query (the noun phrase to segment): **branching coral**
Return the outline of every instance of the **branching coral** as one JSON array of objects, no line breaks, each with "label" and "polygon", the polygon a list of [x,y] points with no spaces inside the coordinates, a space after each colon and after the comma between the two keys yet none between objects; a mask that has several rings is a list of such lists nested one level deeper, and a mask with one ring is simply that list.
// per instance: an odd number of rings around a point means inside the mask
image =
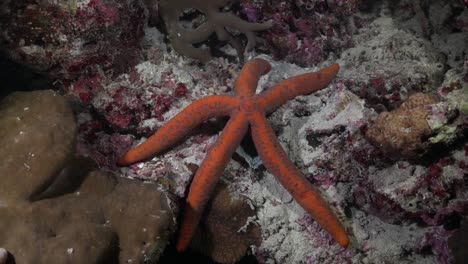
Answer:
[{"label": "branching coral", "polygon": [[432,104],[437,103],[437,99],[428,94],[418,93],[411,96],[397,109],[391,112],[382,112],[377,119],[374,125],[367,131],[366,136],[372,144],[380,148],[382,152],[392,154],[398,153],[407,158],[414,158],[423,151],[423,145],[424,137],[426,137],[432,132],[426,120],[428,113],[425,106]]},{"label": "branching coral", "polygon": [[[200,1],[182,0],[162,0],[159,4],[161,14],[165,22],[173,48],[180,54],[203,61],[208,61],[211,57],[210,51],[203,48],[197,48],[191,45],[208,39],[215,32],[219,40],[224,41],[228,41],[237,51],[241,61],[243,61],[243,55],[244,49],[239,41],[230,34],[225,28],[228,27],[237,30],[246,35],[248,41],[245,50],[250,50],[255,46],[256,38],[254,31],[264,30],[269,28],[273,25],[271,21],[263,23],[249,23],[240,19],[231,13],[224,12],[220,12],[219,9],[225,7],[229,2],[229,0],[217,0],[213,1],[209,0]],[[207,20],[198,27],[194,29],[189,29],[185,27],[180,23],[179,18],[182,13],[190,9],[195,9],[205,14]]]}]

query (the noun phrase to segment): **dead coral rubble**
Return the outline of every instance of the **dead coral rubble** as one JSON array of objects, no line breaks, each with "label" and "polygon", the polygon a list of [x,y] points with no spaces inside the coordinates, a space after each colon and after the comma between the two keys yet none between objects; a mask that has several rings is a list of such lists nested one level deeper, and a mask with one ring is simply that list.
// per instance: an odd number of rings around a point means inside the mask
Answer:
[{"label": "dead coral rubble", "polygon": [[[211,57],[210,50],[203,48],[197,48],[192,45],[208,39],[212,33],[216,33],[218,39],[222,41],[228,41],[236,49],[241,62],[243,58],[244,49],[239,41],[228,32],[226,28],[237,30],[244,34],[247,38],[247,43],[245,50],[250,50],[255,46],[256,38],[254,31],[264,30],[269,28],[273,25],[271,21],[263,23],[249,23],[235,16],[234,14],[226,12],[220,12],[219,9],[228,6],[229,0],[204,0],[200,1],[184,0],[161,0],[159,4],[161,15],[165,21],[171,43],[174,49],[179,53],[186,56],[203,61],[208,61]],[[195,29],[186,29],[179,19],[183,12],[191,9],[195,9],[203,13],[206,17],[206,21]]]},{"label": "dead coral rubble", "polygon": [[424,138],[431,134],[431,130],[426,120],[426,118],[429,113],[426,108],[428,105],[438,103],[437,99],[430,95],[421,93],[417,93],[412,95],[396,110],[389,112],[382,112],[378,117],[373,126],[366,132],[366,136],[371,143],[379,148],[384,154],[399,154],[403,157],[408,158],[415,158],[424,151]]}]

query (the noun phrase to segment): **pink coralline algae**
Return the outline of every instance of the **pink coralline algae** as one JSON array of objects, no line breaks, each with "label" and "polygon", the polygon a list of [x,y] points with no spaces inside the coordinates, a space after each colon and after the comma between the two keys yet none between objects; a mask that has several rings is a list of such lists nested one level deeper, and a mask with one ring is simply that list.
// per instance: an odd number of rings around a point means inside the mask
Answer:
[{"label": "pink coralline algae", "polygon": [[329,234],[325,232],[323,232],[317,222],[314,221],[310,216],[306,215],[304,215],[304,216],[296,220],[296,221],[300,228],[300,232],[304,232],[306,237],[307,237],[312,241],[314,241],[314,246],[319,247],[324,245],[328,245],[330,246],[335,244],[333,237]]},{"label": "pink coralline algae", "polygon": [[[306,234],[304,235],[311,241],[313,241],[313,246],[318,248],[323,247],[332,247],[334,243],[332,237],[321,230],[319,225],[308,216],[303,216],[296,221],[300,228],[299,231]],[[331,259],[335,263],[352,263],[352,258],[356,255],[351,248],[345,248],[347,249],[342,249],[337,252],[323,252],[319,254],[312,254],[305,257],[304,263],[311,264],[323,262],[323,258]]]},{"label": "pink coralline algae", "polygon": [[302,218],[297,220],[299,225],[300,227],[301,225],[301,232],[305,232],[308,237],[313,241],[317,241],[314,246],[327,245],[331,245],[333,244],[332,239],[330,235],[324,233],[320,233],[317,229],[317,225],[313,220],[306,216]]},{"label": "pink coralline algae", "polygon": [[271,29],[260,34],[265,38],[269,47],[276,59],[282,59],[303,66],[309,66],[314,65],[325,60],[331,51],[337,52],[346,48],[352,46],[352,34],[355,29],[354,16],[360,1],[358,0],[341,0],[337,1],[331,0],[310,0],[292,1],[294,0],[281,1],[261,0],[263,1],[243,0],[241,4],[242,6],[242,11],[250,22],[263,21],[269,19],[273,19],[274,25]]},{"label": "pink coralline algae", "polygon": [[[231,86],[232,81],[231,74],[235,73],[236,65],[227,65],[223,60],[221,64],[214,60],[206,64],[204,70],[192,65],[182,65],[170,64],[161,59],[154,63],[149,61],[142,62],[126,72],[115,77],[101,72],[87,76],[82,76],[73,82],[65,83],[65,91],[81,105],[79,121],[80,129],[80,153],[90,157],[101,166],[106,168],[115,169],[115,157],[124,154],[119,151],[122,147],[128,149],[128,144],[135,144],[135,138],[119,137],[119,133],[130,134],[138,138],[151,135],[171,117],[175,115],[185,104],[189,103],[206,94],[228,92],[222,88]],[[137,177],[155,180],[162,178],[162,171],[171,171],[165,162],[164,169],[157,169],[160,165],[149,164],[143,168],[135,166],[125,174],[130,177]],[[181,163],[185,156],[191,156],[196,160],[203,160],[203,154],[210,145],[208,139],[212,138],[212,133],[208,136],[203,134],[192,137],[192,144],[200,147],[185,154],[179,154],[173,161]],[[178,180],[177,192],[182,196],[184,192],[185,181],[187,183],[189,174]],[[196,77],[197,83],[192,82]],[[175,164],[173,167],[182,168]]]},{"label": "pink coralline algae", "polygon": [[185,84],[175,82],[172,78],[171,73],[162,73],[160,82],[153,82],[149,83],[142,80],[138,72],[135,68],[129,74],[120,76],[114,79],[98,74],[92,76],[88,78],[82,77],[67,87],[68,92],[78,98],[82,104],[92,107],[95,111],[113,131],[122,132],[132,131],[142,135],[150,135],[158,126],[149,124],[144,122],[154,119],[156,123],[165,121],[164,114],[172,108],[174,103],[186,98],[190,93]]},{"label": "pink coralline algae", "polygon": [[112,69],[113,73],[118,73],[137,63],[140,52],[139,47],[139,42],[143,35],[144,18],[142,5],[136,1],[106,0],[74,1],[74,4],[61,4],[56,1],[48,1],[29,0],[25,1],[10,1],[2,6],[3,10],[0,19],[0,26],[2,30],[0,35],[5,53],[15,61],[26,64],[37,70],[59,79],[73,79],[83,74],[93,75],[99,70]]},{"label": "pink coralline algae", "polygon": [[91,100],[96,94],[102,88],[103,76],[98,74],[93,75],[88,77],[84,77],[79,79],[69,86],[70,88],[69,93],[74,95],[80,99],[82,103],[86,104],[90,103]]},{"label": "pink coralline algae", "polygon": [[134,142],[134,139],[128,135],[123,135],[115,133],[113,134],[107,134],[102,132],[102,124],[98,121],[87,118],[82,119],[80,117],[78,121],[79,125],[79,134],[77,146],[77,154],[91,158],[96,164],[103,168],[113,170],[117,170],[116,161]]},{"label": "pink coralline algae", "polygon": [[448,264],[453,263],[453,257],[448,246],[448,239],[453,233],[453,231],[448,231],[439,226],[430,229],[426,234],[420,246],[420,251],[429,250],[437,257],[438,263],[443,264]]},{"label": "pink coralline algae", "polygon": [[79,19],[76,24],[82,28],[90,28],[94,22],[101,26],[106,26],[116,24],[120,19],[119,11],[117,5],[108,5],[102,1],[96,0],[91,0],[88,5],[86,9],[77,9],[76,15]]},{"label": "pink coralline algae", "polygon": [[354,202],[364,211],[373,215],[375,215],[390,222],[396,221],[408,216],[399,204],[387,196],[378,192],[375,187],[366,182],[362,182],[354,189],[353,198]]},{"label": "pink coralline algae", "polygon": [[372,172],[369,178],[364,178],[354,191],[355,202],[365,211],[378,216],[388,222],[401,221],[408,218],[419,219],[421,223],[431,226],[445,225],[446,217],[453,214],[463,214],[468,208],[468,202],[462,199],[452,199],[453,195],[463,197],[463,186],[467,185],[464,176],[467,172],[464,166],[466,158],[459,150],[431,164],[427,169],[421,166],[413,165],[406,162],[399,162],[393,167],[382,170],[378,173]]}]

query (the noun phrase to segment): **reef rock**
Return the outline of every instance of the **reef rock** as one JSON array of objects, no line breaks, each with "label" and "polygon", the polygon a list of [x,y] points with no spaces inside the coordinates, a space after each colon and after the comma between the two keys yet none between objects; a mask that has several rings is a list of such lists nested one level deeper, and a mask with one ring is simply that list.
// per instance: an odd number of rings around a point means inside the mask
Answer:
[{"label": "reef rock", "polygon": [[356,0],[330,0],[326,1],[318,0],[293,0],[283,1],[261,0],[240,0],[242,10],[241,11],[247,18],[249,22],[258,22],[268,20],[273,20],[273,27],[260,33],[260,36],[265,39],[266,48],[270,51],[275,59],[288,61],[288,62],[303,66],[312,66],[317,64],[326,60],[330,53],[342,51],[352,46],[353,40],[353,32],[360,26],[355,19],[355,15],[359,5],[360,1]]},{"label": "reef rock", "polygon": [[429,41],[424,38],[413,35],[397,27],[395,18],[383,15],[370,23],[368,27],[355,36],[355,46],[342,52],[340,60],[343,64],[342,77],[346,82],[348,88],[366,101],[366,106],[370,106],[379,112],[392,110],[397,107],[413,93],[418,92],[433,92],[442,82],[444,75],[444,56]]},{"label": "reef rock", "polygon": [[72,79],[84,73],[93,73],[111,68],[114,73],[121,71],[136,63],[140,53],[139,42],[143,36],[144,14],[143,4],[139,1],[105,0],[44,1],[35,0],[21,1],[13,1],[7,0],[0,3],[0,26],[2,30],[0,37],[2,44],[1,50],[13,60],[28,66],[55,78],[64,79]]}]

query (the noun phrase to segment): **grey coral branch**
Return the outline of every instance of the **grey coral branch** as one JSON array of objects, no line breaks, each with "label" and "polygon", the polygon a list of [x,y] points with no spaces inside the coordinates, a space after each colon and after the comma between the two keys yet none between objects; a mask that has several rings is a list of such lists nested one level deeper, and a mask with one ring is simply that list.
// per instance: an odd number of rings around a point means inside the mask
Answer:
[{"label": "grey coral branch", "polygon": [[[227,12],[220,12],[219,9],[229,1],[221,0],[216,1],[208,0],[193,1],[189,0],[161,0],[159,5],[161,13],[166,25],[173,48],[180,54],[203,61],[211,60],[211,55],[209,50],[205,48],[197,48],[192,45],[208,39],[211,34],[216,33],[218,39],[222,41],[228,41],[237,51],[240,61],[243,61],[244,50],[250,51],[256,44],[256,40],[255,31],[265,30],[269,28],[273,25],[272,21],[261,23],[250,23],[243,20],[231,13]],[[179,21],[179,17],[183,11],[190,9],[195,9],[205,14],[206,18],[206,22],[194,29],[188,29],[183,27]],[[247,38],[247,43],[246,48],[242,47],[241,43],[228,32],[226,28],[234,29],[244,34]]]},{"label": "grey coral branch", "polygon": [[247,51],[251,50],[255,46],[256,42],[256,37],[253,31],[259,31],[268,29],[273,26],[273,21],[269,21],[262,23],[250,23],[243,20],[235,16],[231,13],[222,13],[223,17],[217,20],[220,24],[224,22],[223,26],[220,25],[219,28],[224,31],[228,34],[224,27],[229,27],[239,31],[244,34],[245,34],[248,40],[246,48]]}]

